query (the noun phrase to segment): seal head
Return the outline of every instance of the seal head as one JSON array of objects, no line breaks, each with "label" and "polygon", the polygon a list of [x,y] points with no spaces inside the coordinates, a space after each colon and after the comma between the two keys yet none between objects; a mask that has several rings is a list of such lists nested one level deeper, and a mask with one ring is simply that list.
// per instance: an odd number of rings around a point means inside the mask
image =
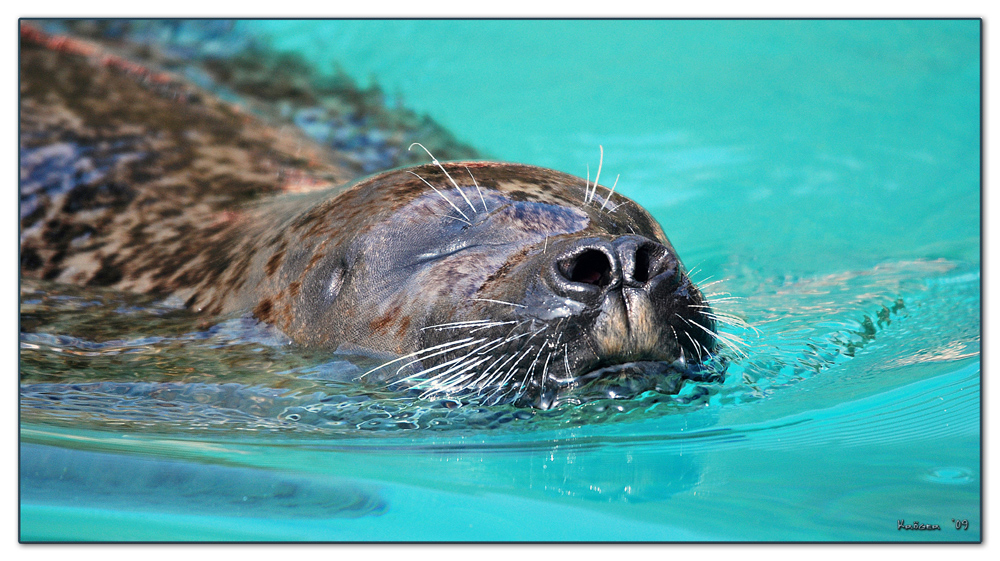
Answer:
[{"label": "seal head", "polygon": [[680,380],[674,367],[699,362],[714,351],[714,324],[701,292],[693,285],[662,229],[646,211],[629,199],[570,175],[537,167],[486,162],[458,162],[395,170],[366,179],[290,220],[285,232],[294,236],[299,250],[290,258],[286,249],[273,273],[262,277],[248,294],[259,300],[253,309],[260,319],[276,323],[300,343],[369,354],[390,353],[394,357],[362,377],[366,382],[419,389],[425,397],[474,396],[487,403],[508,402],[547,408],[571,390],[597,384],[604,395],[634,394],[651,389],[674,392]]}]

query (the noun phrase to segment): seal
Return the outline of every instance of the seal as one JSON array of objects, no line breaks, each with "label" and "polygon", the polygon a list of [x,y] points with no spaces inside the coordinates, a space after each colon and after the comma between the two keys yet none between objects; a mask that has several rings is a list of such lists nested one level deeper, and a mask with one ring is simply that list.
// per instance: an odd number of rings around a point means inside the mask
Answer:
[{"label": "seal", "polygon": [[661,366],[677,361],[696,362],[713,353],[715,327],[705,299],[691,281],[659,224],[636,203],[594,183],[552,170],[518,164],[487,162],[437,163],[385,172],[345,188],[263,205],[230,229],[223,245],[236,248],[218,275],[182,292],[191,306],[230,315],[249,310],[260,320],[274,324],[300,344],[349,352],[384,353],[401,356],[366,374],[368,382],[419,387],[429,396],[476,394],[488,401],[528,402],[545,408],[561,393],[595,378],[637,378],[644,369],[663,375]]},{"label": "seal", "polygon": [[[599,184],[600,167],[595,181],[529,165],[480,161],[441,162],[384,172],[339,187],[325,188],[345,173],[330,155],[299,138],[281,134],[247,118],[233,119],[218,99],[175,107],[160,99],[113,115],[113,104],[101,109],[79,101],[80,83],[94,82],[95,69],[60,80],[43,69],[53,65],[51,51],[33,52],[39,75],[22,64],[22,143],[22,276],[168,295],[193,309],[211,315],[249,314],[280,329],[301,346],[380,357],[381,364],[357,378],[364,384],[415,391],[428,398],[451,396],[548,408],[579,389],[598,387],[602,396],[632,395],[651,389],[674,393],[687,368],[712,356],[717,339],[713,314],[658,223],[637,203]],[[68,188],[36,187],[35,208],[25,213],[25,185],[55,167],[94,175]],[[96,83],[120,98],[147,94],[129,78],[108,74]],[[305,182],[307,189],[288,188],[288,176],[324,179]]]}]

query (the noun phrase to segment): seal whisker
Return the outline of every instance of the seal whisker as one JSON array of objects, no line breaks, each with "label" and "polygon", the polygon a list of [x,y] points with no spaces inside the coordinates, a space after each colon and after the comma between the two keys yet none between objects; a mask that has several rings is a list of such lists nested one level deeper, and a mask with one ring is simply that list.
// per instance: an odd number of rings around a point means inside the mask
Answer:
[{"label": "seal whisker", "polygon": [[464,217],[463,222],[471,226],[471,219],[449,199],[439,190],[426,180],[417,174],[411,171],[407,171],[407,172],[421,180],[425,184],[430,187],[444,199],[450,205],[460,214]]},{"label": "seal whisker", "polygon": [[544,388],[548,380],[549,372],[548,370],[550,361],[554,352],[550,351],[547,356],[543,369],[541,378],[539,386],[540,391],[544,391]]},{"label": "seal whisker", "polygon": [[[505,338],[503,342],[504,344],[512,342],[518,339],[532,335],[529,331],[515,336],[511,336],[509,332],[507,338]],[[514,331],[512,329],[511,333]]]},{"label": "seal whisker", "polygon": [[711,310],[706,310],[701,313],[708,317],[722,321],[727,321],[734,325],[737,325],[741,327],[751,327],[751,325],[744,319],[737,316],[722,312]]},{"label": "seal whisker", "polygon": [[442,327],[469,326],[474,325],[480,325],[486,323],[490,323],[492,320],[487,320],[472,320],[453,322],[444,323],[425,326],[420,330],[424,330]]},{"label": "seal whisker", "polygon": [[703,284],[713,277],[715,275],[710,275],[706,277],[699,280],[694,279],[703,272],[701,268],[704,261],[701,261],[688,270],[687,274],[692,283],[700,288],[704,288]]},{"label": "seal whisker", "polygon": [[479,387],[477,394],[482,396],[484,391],[489,388],[495,379],[502,375],[503,368],[519,354],[515,352],[507,355],[502,355],[501,358],[507,357],[497,368],[496,372],[488,376],[484,375],[489,371],[489,368],[483,372],[483,375],[479,381]]},{"label": "seal whisker", "polygon": [[725,292],[718,292],[716,293],[706,294],[702,295],[706,298],[715,298],[716,296],[731,297],[731,293]]},{"label": "seal whisker", "polygon": [[426,359],[448,353],[458,349],[474,345],[486,340],[487,339],[477,339],[463,344],[435,352],[435,353],[420,357],[406,363],[397,369],[396,373],[399,374],[404,369],[409,366]]},{"label": "seal whisker", "polygon": [[[534,345],[530,345],[511,366],[506,375],[496,388],[486,399],[491,399],[498,394],[501,389],[503,389],[516,372],[517,366],[530,351],[534,349]],[[548,328],[548,325],[544,325],[542,328],[529,334],[527,333],[517,337],[518,338],[524,335],[530,335],[528,342],[544,330]],[[499,395],[507,395],[512,390],[508,389]]]},{"label": "seal whisker", "polygon": [[726,281],[728,279],[718,279],[711,282],[706,282],[710,279],[714,277],[710,276],[695,284],[702,290],[706,288]]},{"label": "seal whisker", "polygon": [[[549,363],[552,359],[552,351],[550,350],[545,356],[545,361],[542,367],[542,372],[538,379],[538,394],[539,398],[545,395],[545,385],[548,381],[549,377]],[[531,387],[529,384],[528,388],[530,391]]]},{"label": "seal whisker", "polygon": [[722,319],[734,321],[746,324],[746,323],[743,319],[733,315],[722,312],[716,311],[709,307],[688,305],[688,309],[703,308],[701,312],[704,316],[713,318],[714,319]]},{"label": "seal whisker", "polygon": [[610,200],[610,199],[613,194],[618,181],[620,178],[620,174],[618,174],[612,188],[610,190],[608,196],[604,201],[604,202],[600,208],[603,211],[605,207]]},{"label": "seal whisker", "polygon": [[756,331],[752,326],[741,320],[733,320],[729,318],[721,317],[707,313],[703,313],[702,316],[709,318],[722,325],[745,330],[750,329]]},{"label": "seal whisker", "polygon": [[431,325],[421,328],[421,331],[432,329],[456,329],[464,327],[477,327],[482,326],[489,327],[513,323],[517,323],[515,321],[499,322],[485,319],[483,320],[474,320],[454,322]]},{"label": "seal whisker", "polygon": [[[468,389],[471,385],[473,388],[480,378],[481,374],[477,369],[467,374],[455,378],[447,383],[435,388],[433,392],[428,391],[427,393],[434,393],[450,395],[463,394],[469,395]],[[475,366],[484,363],[487,359],[477,362]]]},{"label": "seal whisker", "polygon": [[[552,345],[549,341],[541,345],[537,354],[525,373],[524,377],[514,398],[516,400],[524,395],[525,386],[531,379],[533,375],[540,356],[544,350]],[[546,324],[539,330],[533,333],[531,338],[529,340],[549,327],[550,326]],[[543,382],[540,386],[541,388],[544,384],[544,379]]]},{"label": "seal whisker", "polygon": [[521,383],[519,386],[514,398],[515,400],[524,395],[525,386],[531,378],[534,372],[534,370],[540,356],[545,349],[545,345],[542,345],[525,373]]},{"label": "seal whisker", "polygon": [[715,307],[721,303],[745,299],[742,297],[729,295],[729,293],[721,292],[719,293],[714,293],[707,296],[703,296],[703,300],[705,304]]},{"label": "seal whisker", "polygon": [[468,225],[471,225],[471,223],[461,218],[449,215],[447,215],[436,213],[432,213],[443,218],[446,218],[464,223]]},{"label": "seal whisker", "polygon": [[[483,359],[465,367],[456,374],[454,379],[445,384],[438,383],[436,378],[432,381],[415,385],[412,389],[424,389],[417,398],[426,399],[436,397],[442,397],[459,395],[463,393],[459,384],[464,381],[470,376],[475,376],[476,373],[474,369],[470,374],[465,374],[468,370],[473,369],[487,359]],[[454,391],[456,387],[460,388],[458,391]]]},{"label": "seal whisker", "polygon": [[[437,373],[430,377],[426,377],[413,387],[418,388],[426,387],[431,389],[442,388],[448,385],[448,383],[455,376],[459,376],[476,365],[489,359],[489,357],[485,357],[477,359],[466,360],[470,355],[465,355],[448,362],[453,363],[445,370]],[[428,369],[418,374],[425,374],[433,369]]]},{"label": "seal whisker", "polygon": [[489,329],[493,327],[496,327],[504,325],[516,324],[518,322],[511,320],[513,321],[498,322],[473,329],[468,333],[470,334],[475,333],[484,329]]},{"label": "seal whisker", "polygon": [[488,208],[485,201],[482,191],[475,178],[471,171],[468,167],[465,167],[470,176],[473,180],[478,193],[479,193],[484,208],[484,212],[488,212]]},{"label": "seal whisker", "polygon": [[732,315],[719,312],[711,312],[703,311],[702,314],[722,324],[744,329],[750,329],[760,336],[760,331],[754,326],[750,324],[741,318]]},{"label": "seal whisker", "polygon": [[[450,372],[462,364],[457,365],[448,371],[426,381],[429,386],[419,397],[423,399],[431,395],[438,394],[450,394],[449,389],[453,388],[471,376],[475,376],[476,372],[463,376],[464,373],[489,360],[492,357],[483,357],[474,361],[452,373]],[[417,388],[421,387],[418,384]]]},{"label": "seal whisker", "polygon": [[[496,372],[492,374],[482,382],[482,388],[476,393],[483,397],[485,403],[498,402],[502,396],[509,392],[509,388],[505,388],[505,384],[512,374],[517,365],[523,357],[525,353],[514,352],[509,355],[507,359],[497,368]],[[504,369],[509,364],[510,368],[506,370],[506,378]]]},{"label": "seal whisker", "polygon": [[[515,325],[506,335],[505,343],[513,340],[511,336],[521,325],[525,324],[529,320],[522,320]],[[521,335],[524,336],[524,334]]]},{"label": "seal whisker", "polygon": [[[389,384],[390,386],[404,383],[412,380],[419,379],[428,373],[447,367],[451,368],[454,364],[459,363],[467,357],[463,356],[442,363],[430,368],[421,370],[415,373],[397,380]],[[424,378],[425,382],[429,378]]]},{"label": "seal whisker", "polygon": [[[558,334],[554,342],[549,343],[549,348],[552,349],[549,356],[550,357],[557,352],[559,346],[564,333],[561,329],[567,318],[561,318],[554,328],[554,331]],[[543,388],[547,377],[547,363],[546,368],[545,377],[543,377],[542,386]]]},{"label": "seal whisker", "polygon": [[699,343],[704,351],[705,351],[705,357],[706,361],[709,360],[713,359],[715,356],[711,350],[707,348],[708,347],[701,343]]},{"label": "seal whisker", "polygon": [[[460,358],[449,362],[449,364],[465,359],[475,353],[482,353],[490,351],[497,347],[524,337],[534,336],[545,330],[546,326],[533,333],[528,332],[512,337],[508,334],[506,338],[498,338],[470,351]],[[446,371],[434,377],[436,379],[443,377],[448,377],[454,370],[462,367],[462,364],[455,364]],[[484,378],[489,369],[488,367],[486,371],[475,373],[471,376],[464,377],[462,381],[474,376],[478,376],[477,382],[481,382]],[[454,377],[447,380],[441,380],[440,383],[446,386],[455,381]],[[434,369],[429,369],[418,373],[410,378],[420,375]],[[481,364],[491,358],[487,357],[476,363],[476,365]],[[497,359],[490,368],[497,363],[501,359]],[[501,363],[500,368],[504,368]],[[521,322],[522,325],[527,322]]]},{"label": "seal whisker", "polygon": [[[448,365],[463,361],[478,351],[480,351],[499,340],[497,338],[465,353],[464,355],[427,369],[422,369],[414,374],[406,377],[398,381],[410,380]],[[473,341],[466,345],[458,346],[440,352],[445,353],[487,340],[484,338]],[[415,360],[401,367],[397,370],[397,374],[406,367],[419,361]],[[429,356],[424,358],[429,358]]]},{"label": "seal whisker", "polygon": [[708,307],[714,307],[719,304],[722,303],[740,300],[744,299],[743,297],[733,296],[728,297],[714,298],[703,297],[705,302]]},{"label": "seal whisker", "polygon": [[479,298],[473,298],[472,301],[480,301],[489,302],[508,305],[522,308],[526,308],[526,306],[519,304],[498,300],[493,299]]},{"label": "seal whisker", "polygon": [[523,334],[509,340],[514,340],[523,336],[528,335],[529,337],[529,341],[540,333],[550,327],[546,324],[541,328],[536,331],[528,333]]},{"label": "seal whisker", "polygon": [[592,191],[589,192],[585,203],[589,204],[593,199],[596,194],[596,190],[599,183],[599,179],[603,163],[603,146],[599,144],[600,151],[600,155],[599,166],[596,174]]},{"label": "seal whisker", "polygon": [[699,358],[700,362],[702,359],[701,351],[698,344],[691,336],[689,332],[685,331],[684,333],[692,344],[693,349],[695,350]]},{"label": "seal whisker", "polygon": [[738,344],[748,346],[743,340],[736,336],[731,334],[726,334],[719,332],[714,332],[706,328],[700,324],[689,320],[675,313],[674,315],[693,327],[697,327],[705,332],[735,352],[743,358],[748,358],[748,356],[743,350],[738,347]]},{"label": "seal whisker", "polygon": [[507,343],[507,339],[503,338],[498,338],[473,350],[469,354],[475,353],[478,354],[483,354],[491,351]]},{"label": "seal whisker", "polygon": [[359,379],[386,366],[418,356],[424,353],[436,350],[445,347],[450,347],[473,340],[475,338],[469,337],[461,340],[448,342],[425,349],[422,349],[395,359],[384,363],[366,372],[359,377]]},{"label": "seal whisker", "polygon": [[450,175],[447,171],[426,147],[419,143],[415,142],[409,146],[408,150],[412,149],[413,145],[419,146],[425,151],[432,160],[432,164],[436,165],[442,171],[457,190],[473,211],[473,213],[478,212],[470,200],[465,194],[454,179]]},{"label": "seal whisker", "polygon": [[725,332],[718,332],[716,334],[718,338],[723,339],[735,345],[740,345],[749,348],[750,345],[744,340],[740,337],[734,334]]},{"label": "seal whisker", "polygon": [[[560,378],[553,375],[549,378],[559,384],[564,384],[573,380],[573,376],[569,366],[568,353],[568,343],[563,343],[564,355],[564,365],[567,375],[565,378]],[[554,355],[557,351],[553,351]]]},{"label": "seal whisker", "polygon": [[561,318],[559,322],[554,329],[558,334],[555,342],[550,345],[550,348],[557,348],[562,338],[563,332],[559,331],[562,325],[565,321],[565,318]]},{"label": "seal whisker", "polygon": [[[534,349],[533,345],[527,348],[514,362],[511,366],[503,380],[498,384],[496,389],[487,396],[489,400],[498,394],[503,395],[509,394],[512,388],[505,389],[507,383],[513,376],[516,371],[517,366],[521,361],[526,356]],[[504,390],[501,394],[500,390]]]},{"label": "seal whisker", "polygon": [[[447,370],[431,378],[424,379],[424,383],[432,380],[449,376],[453,371],[462,367],[465,360],[477,352],[481,354],[488,346],[502,340],[499,337],[472,350],[461,356],[431,368],[422,370],[412,375],[406,377],[394,383],[412,380],[445,366],[450,366]],[[491,357],[485,357],[480,362],[484,362]],[[483,338],[478,341],[483,341]]]},{"label": "seal whisker", "polygon": [[748,358],[748,354],[742,349],[739,347],[742,346],[749,348],[749,345],[741,339],[731,334],[722,333],[717,339],[735,352],[742,358]]},{"label": "seal whisker", "polygon": [[[511,359],[512,355],[508,354],[501,354],[496,360],[483,370],[479,371],[477,377],[470,384],[471,387],[475,387],[477,395],[482,395],[482,391],[486,387],[485,383],[492,377],[490,371],[506,358],[508,362]],[[506,361],[498,367],[502,368]]]}]

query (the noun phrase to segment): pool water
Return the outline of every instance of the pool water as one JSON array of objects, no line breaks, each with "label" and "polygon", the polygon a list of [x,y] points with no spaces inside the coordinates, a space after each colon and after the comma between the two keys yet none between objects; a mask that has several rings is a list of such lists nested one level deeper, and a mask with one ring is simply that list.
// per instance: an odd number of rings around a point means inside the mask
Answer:
[{"label": "pool water", "polygon": [[[490,157],[594,176],[603,148],[602,177],[651,211],[719,310],[744,320],[720,327],[732,344],[725,381],[687,383],[675,397],[652,394],[540,411],[367,393],[341,380],[365,361],[295,348],[281,333],[248,318],[204,318],[159,298],[25,281],[21,289],[21,540],[486,541],[498,540],[579,541],[979,541],[981,533],[980,21],[408,21],[241,21],[236,32],[272,38],[274,48],[301,52],[322,72],[339,67],[363,81],[373,75],[385,92],[432,118]],[[939,530],[900,530],[900,522],[941,526]]]}]

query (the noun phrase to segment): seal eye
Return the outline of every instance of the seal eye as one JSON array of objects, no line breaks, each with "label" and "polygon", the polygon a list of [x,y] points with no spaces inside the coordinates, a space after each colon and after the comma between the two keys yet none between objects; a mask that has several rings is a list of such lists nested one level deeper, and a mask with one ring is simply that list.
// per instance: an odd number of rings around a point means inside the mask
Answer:
[{"label": "seal eye", "polygon": [[607,256],[601,251],[589,249],[573,257],[560,261],[559,266],[560,273],[571,282],[594,285],[602,288],[607,286],[611,283],[612,269],[611,264]]},{"label": "seal eye", "polygon": [[416,256],[416,262],[421,263],[450,256],[475,246],[474,244],[460,241],[456,241],[443,248],[422,253]]}]

